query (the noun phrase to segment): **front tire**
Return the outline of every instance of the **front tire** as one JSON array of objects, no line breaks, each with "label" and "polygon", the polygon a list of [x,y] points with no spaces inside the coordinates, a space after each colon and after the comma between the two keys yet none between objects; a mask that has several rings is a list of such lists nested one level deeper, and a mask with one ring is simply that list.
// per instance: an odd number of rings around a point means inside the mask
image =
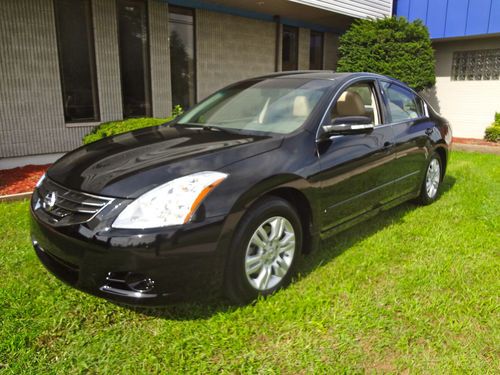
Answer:
[{"label": "front tire", "polygon": [[437,199],[441,185],[442,179],[442,162],[438,153],[434,153],[431,157],[427,166],[426,171],[425,177],[421,187],[420,195],[418,199],[418,202],[423,205],[427,205],[433,203]]},{"label": "front tire", "polygon": [[296,261],[302,247],[302,227],[299,216],[291,204],[286,200],[276,197],[266,197],[250,208],[239,224],[232,242],[225,274],[225,294],[235,304],[245,304],[255,299],[260,295],[265,296],[270,295],[290,282]]}]

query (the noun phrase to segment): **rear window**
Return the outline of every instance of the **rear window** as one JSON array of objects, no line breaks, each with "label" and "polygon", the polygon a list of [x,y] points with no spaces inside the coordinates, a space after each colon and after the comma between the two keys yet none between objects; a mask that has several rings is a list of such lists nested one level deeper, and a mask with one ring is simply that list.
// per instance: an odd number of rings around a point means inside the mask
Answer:
[{"label": "rear window", "polygon": [[422,99],[412,92],[397,84],[386,82],[382,82],[382,86],[387,102],[388,111],[391,117],[391,122],[400,122],[417,118],[424,117],[425,115],[424,105]]}]

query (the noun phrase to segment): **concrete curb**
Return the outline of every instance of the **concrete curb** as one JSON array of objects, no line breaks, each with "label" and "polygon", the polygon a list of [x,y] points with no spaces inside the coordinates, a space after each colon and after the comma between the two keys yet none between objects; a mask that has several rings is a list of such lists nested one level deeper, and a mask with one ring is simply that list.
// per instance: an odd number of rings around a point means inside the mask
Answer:
[{"label": "concrete curb", "polygon": [[19,193],[6,195],[0,196],[0,202],[9,202],[22,200],[28,198],[30,198],[32,194],[32,192],[22,192],[24,193]]},{"label": "concrete curb", "polygon": [[500,147],[496,146],[477,145],[471,144],[457,143],[453,143],[452,146],[452,150],[456,151],[475,152],[482,153],[495,154],[500,155]]}]

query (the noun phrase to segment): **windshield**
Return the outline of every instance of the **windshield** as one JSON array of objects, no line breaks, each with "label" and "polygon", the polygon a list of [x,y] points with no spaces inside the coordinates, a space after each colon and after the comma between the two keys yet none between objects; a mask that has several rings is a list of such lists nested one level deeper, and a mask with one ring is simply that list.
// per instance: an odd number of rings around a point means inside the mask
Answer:
[{"label": "windshield", "polygon": [[290,133],[299,128],[305,121],[332,83],[331,81],[294,78],[277,78],[254,81],[247,81],[219,91],[192,109],[178,120],[177,124],[195,125],[240,130],[258,131],[285,134]]}]

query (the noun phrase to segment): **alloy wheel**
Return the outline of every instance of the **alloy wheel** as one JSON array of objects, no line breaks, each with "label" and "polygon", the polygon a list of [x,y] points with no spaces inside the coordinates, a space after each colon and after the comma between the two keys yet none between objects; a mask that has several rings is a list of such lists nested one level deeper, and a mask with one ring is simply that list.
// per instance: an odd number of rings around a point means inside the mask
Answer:
[{"label": "alloy wheel", "polygon": [[287,274],[293,261],[295,250],[295,232],[293,227],[289,220],[280,216],[275,216],[266,220],[260,224],[251,237],[246,250],[245,261],[245,270],[247,279],[252,287],[257,290],[262,291],[270,290],[280,283]]},{"label": "alloy wheel", "polygon": [[437,193],[440,181],[440,166],[439,161],[434,157],[429,164],[426,176],[426,191],[429,198],[434,198]]}]

